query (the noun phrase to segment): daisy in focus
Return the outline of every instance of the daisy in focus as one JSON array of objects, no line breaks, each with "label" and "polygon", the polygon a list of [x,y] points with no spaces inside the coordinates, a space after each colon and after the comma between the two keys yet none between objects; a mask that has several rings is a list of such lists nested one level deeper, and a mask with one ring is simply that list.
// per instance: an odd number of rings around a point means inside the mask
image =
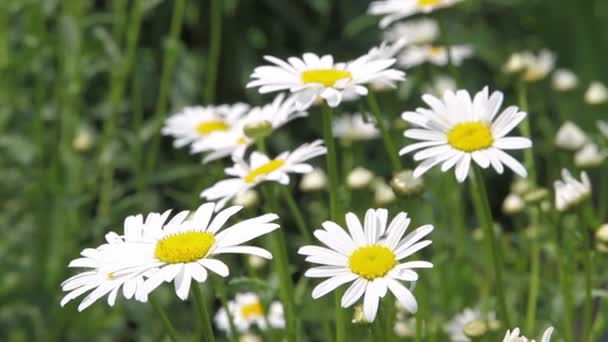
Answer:
[{"label": "daisy in focus", "polygon": [[345,141],[354,141],[369,140],[377,138],[379,136],[379,132],[373,120],[370,115],[365,116],[359,112],[351,115],[345,114],[334,119],[333,126],[333,132],[335,136]]},{"label": "daisy in focus", "polygon": [[177,148],[203,141],[219,133],[226,132],[240,119],[249,111],[249,105],[241,103],[231,105],[186,107],[181,111],[171,116],[165,121],[165,125],[162,129],[162,134],[171,136],[175,139],[173,145]]},{"label": "daisy in focus", "polygon": [[264,131],[266,135],[295,119],[307,116],[307,113],[296,109],[293,98],[285,98],[285,94],[279,94],[271,103],[263,106],[251,108],[247,113],[232,124],[230,129],[221,133],[212,136],[206,139],[200,139],[191,144],[191,153],[208,153],[202,162],[207,162],[233,155],[240,157],[244,155],[248,147],[256,141],[248,134],[248,130]]},{"label": "daisy in focus", "polygon": [[590,197],[592,189],[589,177],[585,171],[581,172],[581,180],[580,181],[574,178],[570,172],[566,169],[562,169],[562,179],[555,181],[554,185],[555,195],[555,206],[558,211],[567,211],[577,206]]},{"label": "daisy in focus", "polygon": [[406,213],[401,212],[388,224],[388,211],[384,209],[368,209],[363,223],[352,213],[345,214],[348,232],[334,222],[327,221],[322,224],[323,229],[316,230],[313,235],[328,247],[313,246],[315,245],[301,247],[297,253],[306,256],[306,261],[321,265],[307,270],[304,276],[312,278],[329,278],[315,287],[312,292],[312,297],[316,300],[346,283],[352,283],[341,298],[341,307],[346,308],[352,306],[363,296],[363,316],[367,322],[373,322],[377,313],[380,299],[390,290],[404,308],[413,313],[417,312],[417,302],[410,290],[400,282],[406,281],[415,282],[418,278],[415,268],[429,268],[433,266],[430,262],[418,261],[401,262],[402,260],[431,244],[430,240],[421,240],[433,230],[433,225],[423,225],[404,237],[410,221]]},{"label": "daisy in focus", "polygon": [[[520,328],[516,328],[512,330],[514,331],[507,330],[507,331],[503,340],[503,342],[535,342],[535,340],[530,340],[524,336],[520,336]],[[554,329],[553,327],[550,327],[545,330],[540,341],[541,342],[550,342],[552,333],[553,333]]]},{"label": "daisy in focus", "polygon": [[297,109],[303,110],[309,107],[319,99],[324,99],[330,107],[337,107],[343,99],[344,95],[356,94],[363,97],[368,94],[367,84],[376,82],[394,87],[394,82],[405,80],[405,74],[401,71],[389,68],[395,63],[395,59],[371,59],[367,54],[351,62],[345,63],[336,63],[331,55],[318,56],[312,53],[304,53],[302,58],[291,57],[284,61],[278,58],[270,56],[264,56],[265,60],[273,64],[259,67],[255,69],[251,76],[252,80],[247,84],[247,88],[258,87],[261,94],[287,90],[293,93]]},{"label": "daisy in focus", "polygon": [[207,200],[213,201],[217,201],[216,211],[220,209],[230,200],[239,194],[243,193],[252,188],[265,181],[271,181],[286,185],[289,184],[289,173],[296,173],[305,174],[313,171],[314,169],[310,164],[304,163],[308,160],[326,153],[326,149],[321,140],[308,144],[304,144],[290,152],[283,152],[273,159],[257,151],[252,152],[249,163],[238,157],[233,157],[234,166],[225,169],[225,173],[232,177],[218,182],[201,193],[201,197]]},{"label": "daisy in focus", "polygon": [[450,46],[449,49],[450,56],[448,56],[448,48],[442,46],[424,45],[420,46],[409,46],[402,51],[397,58],[398,60],[398,65],[408,69],[424,63],[429,63],[440,66],[448,65],[449,57],[451,57],[453,64],[458,66],[462,64],[464,60],[472,56],[473,54],[473,48],[468,45],[458,45]]},{"label": "daisy in focus", "polygon": [[416,45],[429,44],[436,40],[439,35],[439,26],[436,20],[428,18],[421,18],[423,19],[418,19],[397,23],[392,26],[384,32],[384,40],[391,42],[396,42],[400,40],[405,40],[410,45]]},{"label": "daisy in focus", "polygon": [[[266,330],[269,324],[271,328],[284,328],[285,326],[283,307],[281,303],[277,301],[270,304],[269,309],[267,314],[259,297],[254,293],[237,293],[233,301],[229,301],[227,305],[233,319],[233,323],[239,332],[246,332],[251,330],[253,326],[257,326],[260,330]],[[216,325],[219,329],[228,333],[230,332],[230,328],[229,317],[224,306],[216,314],[214,320]]]},{"label": "daisy in focus", "polygon": [[380,28],[384,28],[392,23],[401,19],[420,13],[427,14],[441,8],[450,7],[463,0],[384,0],[382,1],[373,1],[368,9],[368,13],[372,15],[383,16],[379,24]]},{"label": "daisy in focus", "polygon": [[521,177],[527,177],[527,172],[523,165],[504,151],[530,148],[532,144],[530,139],[522,137],[506,137],[527,115],[515,106],[510,106],[498,114],[503,101],[503,92],[495,91],[490,95],[487,86],[472,98],[466,90],[460,90],[455,93],[451,91],[446,91],[441,99],[427,94],[422,98],[431,108],[418,108],[416,112],[403,112],[402,119],[418,127],[406,130],[404,136],[421,142],[409,145],[400,150],[400,155],[415,151],[414,160],[423,162],[414,170],[414,176],[419,177],[433,167],[440,164],[443,173],[455,166],[456,179],[461,183],[467,178],[472,160],[484,169],[492,166],[497,173],[503,174],[505,165]]}]

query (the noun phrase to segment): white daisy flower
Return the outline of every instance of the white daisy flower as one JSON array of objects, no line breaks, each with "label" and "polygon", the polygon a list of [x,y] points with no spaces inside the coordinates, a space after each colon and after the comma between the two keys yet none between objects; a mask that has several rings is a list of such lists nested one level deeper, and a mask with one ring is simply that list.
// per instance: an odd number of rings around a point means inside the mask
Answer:
[{"label": "white daisy flower", "polygon": [[447,90],[453,91],[457,91],[457,85],[455,81],[452,77],[444,75],[439,75],[435,77],[430,85],[426,87],[425,92],[440,98]]},{"label": "white daisy flower", "polygon": [[594,143],[586,143],[580,150],[575,153],[574,158],[574,162],[576,167],[583,168],[593,168],[602,165],[608,156],[608,152],[604,149],[600,149],[598,145]]},{"label": "white daisy flower", "polygon": [[555,65],[556,57],[554,53],[546,49],[542,49],[538,55],[528,52],[524,52],[524,56],[523,58],[525,69],[524,73],[522,76],[523,80],[530,82],[538,81],[544,79],[553,69]]},{"label": "white daisy flower", "polygon": [[280,94],[274,99],[272,103],[259,107],[254,107],[249,110],[246,115],[241,117],[231,125],[230,129],[219,134],[215,134],[207,139],[200,139],[193,143],[191,149],[192,153],[208,153],[203,162],[207,162],[233,155],[242,157],[249,146],[254,143],[254,139],[248,137],[245,133],[246,128],[250,125],[268,125],[268,130],[271,132],[281,127],[291,121],[298,118],[307,116],[307,113],[296,109],[293,98],[285,99],[285,94]]},{"label": "white daisy flower", "polygon": [[359,112],[351,115],[347,114],[342,115],[335,118],[333,124],[333,130],[334,136],[347,141],[355,141],[375,139],[379,136],[379,131],[376,126],[375,122],[372,118],[371,113],[365,116]]},{"label": "white daisy flower", "polygon": [[86,292],[91,291],[77,307],[80,312],[105,295],[109,294],[107,302],[110,306],[114,305],[119,291],[122,287],[122,294],[127,299],[134,298],[139,301],[146,302],[148,296],[143,286],[144,280],[144,275],[149,275],[149,267],[141,264],[141,258],[130,256],[130,249],[133,243],[139,240],[140,236],[139,232],[145,229],[150,229],[163,226],[171,211],[167,211],[162,214],[156,213],[149,213],[145,219],[141,214],[127,217],[124,221],[124,235],[119,235],[113,232],[106,234],[106,243],[95,249],[89,248],[83,250],[80,258],[74,260],[67,266],[89,269],[68,279],[61,284],[62,290],[69,293],[61,300],[61,307]]},{"label": "white daisy flower", "polygon": [[608,101],[608,88],[602,83],[598,81],[593,81],[585,93],[584,97],[586,104],[597,105],[602,104]]},{"label": "white daisy flower", "polygon": [[471,322],[489,319],[494,319],[495,315],[493,312],[489,313],[485,318],[479,309],[466,308],[461,312],[456,314],[451,320],[445,327],[445,331],[449,334],[452,342],[468,342],[472,340],[466,336],[465,331],[465,327]]},{"label": "white daisy flower", "polygon": [[452,6],[463,0],[383,0],[381,1],[373,1],[370,5],[368,11],[369,14],[374,15],[383,16],[379,24],[380,28],[385,28],[392,23],[401,19],[420,13],[428,14],[438,9]]},{"label": "white daisy flower", "polygon": [[204,140],[220,132],[226,132],[242,117],[246,114],[249,109],[249,105],[241,103],[231,105],[207,106],[186,107],[181,111],[171,116],[165,121],[165,125],[162,130],[162,134],[171,136],[175,139],[173,145],[178,148]]},{"label": "white daisy flower", "polygon": [[528,115],[513,105],[498,114],[503,101],[503,92],[495,91],[490,95],[487,86],[482,91],[478,92],[473,99],[465,89],[456,92],[446,91],[441,99],[428,94],[423,96],[423,100],[429,105],[430,109],[418,108],[416,112],[406,112],[401,115],[403,119],[419,127],[406,130],[404,135],[409,138],[422,141],[406,146],[400,151],[400,155],[415,151],[414,160],[423,162],[414,170],[414,176],[419,177],[433,167],[441,163],[441,170],[445,172],[455,166],[455,173],[458,181],[462,182],[467,178],[472,160],[484,169],[491,165],[500,175],[504,170],[503,164],[522,177],[527,177],[527,172],[521,163],[502,150],[509,150],[530,148],[533,143],[526,137],[505,137]]},{"label": "white daisy flower", "polygon": [[[530,340],[523,336],[520,336],[520,329],[516,327],[513,331],[507,330],[507,331],[503,340],[503,342],[535,342],[535,340]],[[541,342],[550,342],[551,336],[554,330],[554,327],[550,327],[545,330],[545,331],[540,341]]]},{"label": "white daisy flower", "polygon": [[374,82],[392,85],[397,81],[405,80],[405,74],[401,71],[389,68],[395,63],[395,59],[382,59],[370,60],[368,54],[348,63],[335,63],[332,55],[318,56],[312,53],[304,53],[302,58],[294,57],[287,58],[287,62],[272,56],[264,56],[265,59],[273,64],[256,68],[251,76],[253,80],[247,84],[247,87],[260,87],[259,92],[263,94],[273,92],[287,90],[293,93],[297,108],[302,109],[308,108],[319,98],[324,99],[330,107],[335,107],[340,104],[345,94],[355,93],[361,96],[367,95],[368,91],[365,85]]},{"label": "white daisy flower", "polygon": [[[239,332],[246,332],[251,330],[252,326],[256,326],[262,330],[266,330],[269,324],[273,328],[284,328],[285,326],[283,307],[281,303],[276,301],[271,303],[267,314],[258,296],[254,293],[237,293],[234,301],[229,301],[227,305],[233,319],[233,323]],[[229,333],[230,331],[230,323],[225,307],[222,307],[216,314],[214,320],[216,325],[219,329]]]},{"label": "white daisy flower", "polygon": [[264,181],[273,181],[285,185],[289,183],[289,173],[296,173],[305,174],[313,171],[314,167],[304,162],[308,160],[326,153],[326,149],[322,144],[321,139],[309,144],[304,144],[291,152],[284,152],[280,154],[272,160],[264,154],[257,151],[252,152],[249,163],[238,157],[233,157],[235,165],[224,170],[226,174],[233,177],[218,182],[201,193],[201,197],[213,201],[218,201],[216,211],[223,207],[226,203],[237,195],[253,188]]},{"label": "white daisy flower", "polygon": [[556,146],[565,150],[575,151],[581,148],[588,142],[588,138],[585,132],[579,127],[574,123],[570,121],[566,121],[561,125],[556,134],[554,142]]},{"label": "white daisy flower", "polygon": [[554,185],[555,195],[555,206],[558,211],[565,211],[575,207],[590,197],[592,192],[590,180],[586,172],[581,172],[581,181],[576,180],[567,169],[562,169],[562,179],[555,181]]},{"label": "white daisy flower", "polygon": [[556,69],[553,75],[552,82],[552,86],[554,90],[565,92],[565,91],[569,91],[575,89],[578,85],[578,78],[576,74],[570,70],[566,69]]},{"label": "white daisy flower", "polygon": [[333,222],[327,221],[322,224],[323,229],[316,230],[313,235],[329,248],[316,246],[305,246],[299,249],[298,253],[306,256],[306,261],[322,265],[307,270],[304,276],[314,278],[329,278],[313,288],[312,297],[316,300],[344,284],[353,282],[342,297],[341,306],[345,308],[353,306],[362,296],[364,316],[367,322],[374,321],[379,305],[379,300],[385,296],[388,289],[406,309],[414,314],[417,310],[417,303],[411,292],[400,281],[416,282],[419,275],[412,269],[421,268],[432,268],[432,264],[425,261],[412,261],[401,263],[400,261],[432,243],[430,240],[418,241],[434,230],[432,225],[421,226],[403,238],[410,221],[406,213],[400,212],[387,227],[388,211],[384,209],[369,209],[366,213],[363,225],[353,212],[345,215],[348,232]]},{"label": "white daisy flower", "polygon": [[[424,45],[422,46],[408,46],[397,57],[399,65],[405,68],[411,68],[427,62],[435,65],[444,66],[448,64],[448,48],[441,46]],[[453,64],[458,66],[462,64],[464,60],[472,56],[473,54],[473,48],[469,45],[455,45],[450,47],[450,51]]]},{"label": "white daisy flower", "polygon": [[428,18],[422,18],[404,22],[397,23],[384,32],[384,39],[388,41],[395,42],[404,39],[409,44],[418,45],[425,44],[429,44],[436,40],[439,35],[439,26],[436,20]]}]

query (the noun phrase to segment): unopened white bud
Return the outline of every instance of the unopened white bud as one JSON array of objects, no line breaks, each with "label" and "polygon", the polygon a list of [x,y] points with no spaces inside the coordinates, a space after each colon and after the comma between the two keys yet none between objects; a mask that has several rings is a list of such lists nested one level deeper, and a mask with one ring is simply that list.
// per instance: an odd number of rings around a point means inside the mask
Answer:
[{"label": "unopened white bud", "polygon": [[503,202],[502,207],[502,211],[507,215],[514,215],[519,213],[523,210],[525,206],[525,202],[521,196],[517,194],[512,193],[507,196]]},{"label": "unopened white bud", "polygon": [[353,169],[347,177],[346,184],[351,189],[362,189],[369,186],[374,178],[374,174],[369,170],[362,167],[358,167]]},{"label": "unopened white bud", "polygon": [[320,169],[316,168],[311,172],[304,175],[301,180],[299,186],[302,191],[306,192],[310,192],[321,191],[327,187],[327,177],[324,171]]},{"label": "unopened white bud", "polygon": [[560,148],[571,151],[575,151],[581,148],[587,141],[587,137],[584,131],[571,121],[566,121],[559,129],[556,134],[555,141],[555,145]]},{"label": "unopened white bud", "polygon": [[75,151],[84,152],[90,150],[93,146],[95,142],[95,137],[93,133],[88,129],[83,128],[79,129],[73,141],[73,147]]},{"label": "unopened white bud", "polygon": [[597,105],[602,104],[608,101],[608,88],[602,83],[598,81],[593,81],[590,85],[585,94],[584,98],[586,103],[592,105]]},{"label": "unopened white bud", "polygon": [[233,200],[233,204],[236,205],[242,206],[246,208],[251,208],[256,206],[259,202],[259,197],[258,193],[254,190],[248,190],[246,191],[241,193],[236,196]]},{"label": "unopened white bud", "polygon": [[575,165],[580,168],[592,168],[600,166],[604,162],[608,155],[608,153],[604,150],[600,151],[599,146],[593,143],[588,143],[575,154],[574,159]]},{"label": "unopened white bud", "polygon": [[252,255],[248,255],[247,258],[247,262],[250,267],[257,270],[262,268],[266,265],[268,261],[265,259],[258,256]]},{"label": "unopened white bud", "polygon": [[383,181],[378,181],[380,182],[375,182],[374,189],[374,199],[375,203],[382,206],[387,205],[392,203],[396,200],[396,196],[392,188]]},{"label": "unopened white bud", "polygon": [[559,69],[554,72],[552,80],[552,86],[554,90],[563,92],[572,90],[577,87],[578,83],[578,79],[575,73],[569,70],[565,69]]}]

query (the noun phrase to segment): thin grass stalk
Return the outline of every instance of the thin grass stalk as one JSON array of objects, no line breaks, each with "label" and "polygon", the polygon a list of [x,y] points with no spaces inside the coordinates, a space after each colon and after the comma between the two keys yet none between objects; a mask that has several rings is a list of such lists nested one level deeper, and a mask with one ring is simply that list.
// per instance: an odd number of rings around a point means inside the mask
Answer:
[{"label": "thin grass stalk", "polygon": [[[524,150],[524,164],[529,174],[528,178],[535,186],[537,181],[537,175],[533,149],[529,148]],[[519,107],[521,111],[526,112],[528,111],[528,107],[527,88],[525,81],[521,80],[518,84],[518,97]],[[527,115],[522,122],[520,126],[520,131],[523,136],[527,138],[531,139],[530,115]]]},{"label": "thin grass stalk", "polygon": [[584,246],[583,255],[584,279],[584,294],[585,292],[583,311],[583,341],[585,342],[590,341],[591,331],[593,323],[593,300],[592,295],[593,273],[594,269],[593,262],[593,247],[590,235],[596,228],[595,216],[592,203],[589,199],[581,209],[581,216],[587,227],[583,229],[582,233]]},{"label": "thin grass stalk", "polygon": [[150,296],[149,301],[154,310],[160,319],[167,334],[172,342],[179,342],[180,340],[178,333],[169,319],[165,311],[155,298],[151,297]]},{"label": "thin grass stalk", "polygon": [[[228,301],[226,297],[226,291],[224,285],[219,282],[216,278],[212,278],[212,282],[215,294],[219,298],[222,305],[226,312],[230,329],[229,334],[231,342],[238,342],[239,338],[239,333],[235,326],[233,314],[229,311]],[[270,328],[270,325],[267,324],[267,327]]]},{"label": "thin grass stalk", "polygon": [[205,103],[211,105],[215,100],[217,81],[217,73],[221,51],[222,19],[222,0],[211,0],[210,17],[210,32],[209,41],[210,45],[208,58],[207,73],[207,81],[204,96]]},{"label": "thin grass stalk", "polygon": [[296,224],[296,225],[306,244],[312,244],[312,237],[311,233],[307,227],[306,222],[304,216],[295,199],[289,188],[285,186],[281,186],[281,191]]},{"label": "thin grass stalk", "polygon": [[389,132],[384,119],[379,105],[375,95],[373,92],[370,92],[367,97],[368,104],[371,110],[374,115],[376,120],[376,124],[380,131],[382,136],[386,151],[389,157],[392,166],[393,172],[397,172],[403,169],[400,159]]},{"label": "thin grass stalk", "polygon": [[540,219],[541,209],[537,206],[532,208],[531,216],[532,218],[532,224],[531,226],[533,230],[530,239],[530,271],[529,284],[527,308],[526,331],[535,331],[535,326],[537,306],[538,296],[540,283],[540,243],[538,239],[538,234],[539,234],[541,218]]},{"label": "thin grass stalk", "polygon": [[451,45],[451,41],[447,27],[446,23],[445,14],[443,14],[438,16],[439,20],[440,31],[444,41],[444,45],[447,52],[448,66],[449,71],[458,86],[461,86],[460,74],[458,68],[455,66],[452,53]]},{"label": "thin grass stalk", "polygon": [[562,244],[560,238],[560,218],[558,215],[557,219],[552,222],[553,227],[552,230],[552,236],[555,244],[557,259],[557,265],[558,279],[564,308],[563,313],[563,331],[567,341],[574,341],[574,336],[572,326],[574,321],[572,317],[573,312],[573,308],[571,294],[571,288],[569,279],[571,273],[566,268],[566,262],[567,258],[564,258],[564,255],[568,256],[569,252],[566,244]]}]

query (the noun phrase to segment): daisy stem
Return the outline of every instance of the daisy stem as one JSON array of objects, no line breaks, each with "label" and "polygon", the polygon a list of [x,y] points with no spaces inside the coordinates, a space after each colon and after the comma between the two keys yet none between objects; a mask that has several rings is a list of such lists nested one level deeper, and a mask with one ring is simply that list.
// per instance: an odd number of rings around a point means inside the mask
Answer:
[{"label": "daisy stem", "polygon": [[452,54],[453,52],[451,48],[451,41],[447,27],[446,23],[445,14],[439,16],[439,22],[441,34],[443,38],[445,47],[447,52],[448,65],[449,71],[459,87],[461,85],[460,76],[459,72],[454,63]]},{"label": "daisy stem", "polygon": [[230,329],[229,333],[231,341],[238,342],[239,336],[238,331],[235,326],[233,314],[230,311],[228,305],[228,301],[226,297],[226,293],[225,289],[224,284],[220,283],[218,278],[214,277],[212,281],[213,288],[216,295],[219,299],[226,312]]},{"label": "daisy stem", "polygon": [[573,311],[572,300],[570,292],[570,283],[568,278],[570,273],[567,269],[564,255],[568,255],[569,252],[565,245],[562,246],[559,235],[560,231],[560,218],[558,217],[554,222],[553,236],[556,250],[558,276],[564,309],[563,315],[564,319],[564,334],[567,341],[574,341],[574,337],[572,329],[572,325],[573,321],[572,316]]},{"label": "daisy stem", "polygon": [[584,246],[584,252],[583,260],[585,277],[584,281],[585,292],[583,314],[583,342],[590,341],[590,337],[593,320],[592,282],[593,266],[592,254],[593,248],[590,236],[590,232],[596,230],[596,223],[592,203],[589,199],[583,206],[581,210],[581,215],[584,221],[588,226],[588,230],[587,228],[582,231]]},{"label": "daisy stem", "polygon": [[539,287],[540,259],[540,248],[538,239],[539,229],[540,229],[539,225],[541,221],[540,216],[541,211],[539,207],[537,205],[531,209],[532,223],[532,235],[530,238],[530,275],[527,308],[527,320],[526,331],[534,331],[536,316],[537,303]]},{"label": "daisy stem", "polygon": [[389,131],[386,125],[376,97],[374,93],[370,92],[367,97],[368,104],[370,108],[376,119],[376,124],[381,132],[383,138],[384,144],[393,168],[393,172],[397,172],[402,170],[402,165],[397,152],[392,141]]},{"label": "daisy stem", "polygon": [[155,298],[151,297],[150,296],[149,301],[151,305],[161,320],[166,332],[169,336],[172,342],[179,342],[180,340],[179,335],[170,321],[165,311]]},{"label": "daisy stem", "polygon": [[[534,152],[532,148],[524,149],[524,162],[525,166],[529,173],[528,179],[535,185],[537,181],[537,175],[535,163],[534,158]],[[518,99],[520,110],[524,112],[528,112],[528,108],[527,89],[526,84],[523,80],[518,83]],[[531,135],[530,118],[528,114],[522,122],[520,126],[521,133],[525,138],[531,139]]]},{"label": "daisy stem", "polygon": [[[331,108],[327,106],[323,106],[323,114],[322,112],[324,138],[327,149],[327,170],[329,177],[329,183],[330,191],[329,195],[330,213],[330,219],[333,221],[338,221],[339,217],[338,197],[339,187],[338,168],[337,163],[335,142],[332,130],[332,117],[333,113]],[[346,319],[345,312],[341,307],[341,297],[343,291],[336,289],[334,294],[335,298],[336,330],[336,342],[346,342]]]},{"label": "daisy stem", "polygon": [[293,195],[290,190],[287,186],[282,186],[281,190],[293,217],[293,218],[300,233],[304,239],[306,244],[312,244],[312,237],[310,232],[307,227],[304,217]]},{"label": "daisy stem", "polygon": [[207,70],[207,76],[204,97],[205,102],[209,105],[213,104],[214,100],[215,100],[217,73],[221,48],[222,20],[222,0],[211,0],[210,17],[210,34],[209,41],[210,45],[209,50]]},{"label": "daisy stem", "polygon": [[199,285],[197,282],[191,285],[191,290],[194,298],[195,304],[198,310],[199,316],[199,324],[202,324],[202,329],[203,333],[204,341],[209,342],[214,342],[215,339],[208,310]]},{"label": "daisy stem", "polygon": [[484,238],[491,252],[491,259],[492,264],[487,269],[488,275],[492,273],[492,267],[494,270],[499,312],[502,320],[507,327],[511,326],[506,303],[502,270],[503,270],[503,259],[501,249],[494,232],[493,221],[492,214],[490,208],[483,178],[479,167],[472,165],[473,175],[470,183],[474,206],[476,215],[484,233]]},{"label": "daisy stem", "polygon": [[385,314],[382,305],[380,305],[378,309],[378,313],[376,318],[374,322],[370,325],[372,325],[373,340],[376,341],[387,341],[387,339],[384,333],[385,329]]}]

